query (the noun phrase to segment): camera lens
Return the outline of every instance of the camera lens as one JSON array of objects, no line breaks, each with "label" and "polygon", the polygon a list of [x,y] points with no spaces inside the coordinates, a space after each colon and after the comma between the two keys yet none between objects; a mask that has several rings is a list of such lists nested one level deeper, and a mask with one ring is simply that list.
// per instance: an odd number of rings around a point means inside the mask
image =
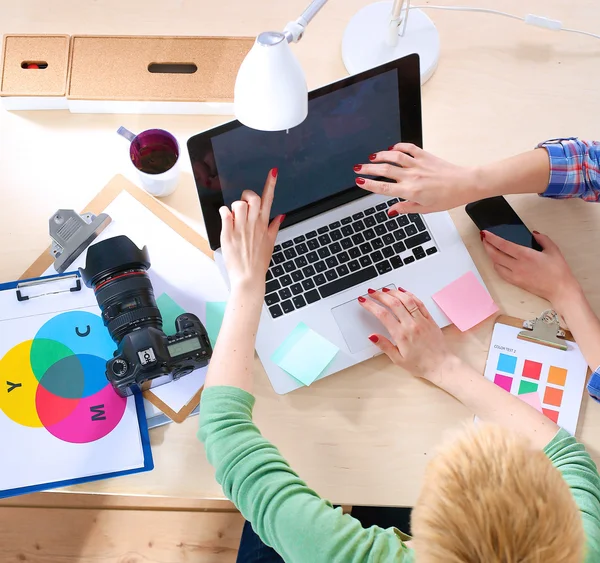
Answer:
[{"label": "camera lens", "polygon": [[123,235],[107,239],[91,246],[88,250],[85,268],[79,268],[85,285],[93,288],[101,311],[104,323],[115,342],[119,344],[124,336],[135,329],[150,326],[162,330],[162,318],[156,303],[152,285],[147,273],[151,263],[146,246],[141,250],[127,237]]}]

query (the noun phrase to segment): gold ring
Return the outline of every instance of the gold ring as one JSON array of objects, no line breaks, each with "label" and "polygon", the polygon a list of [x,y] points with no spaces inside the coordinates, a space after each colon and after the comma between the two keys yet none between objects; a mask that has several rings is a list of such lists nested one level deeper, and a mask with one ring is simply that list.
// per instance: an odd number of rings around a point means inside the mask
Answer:
[{"label": "gold ring", "polygon": [[414,315],[415,312],[419,311],[419,307],[417,306],[412,309],[408,311],[411,315]]}]

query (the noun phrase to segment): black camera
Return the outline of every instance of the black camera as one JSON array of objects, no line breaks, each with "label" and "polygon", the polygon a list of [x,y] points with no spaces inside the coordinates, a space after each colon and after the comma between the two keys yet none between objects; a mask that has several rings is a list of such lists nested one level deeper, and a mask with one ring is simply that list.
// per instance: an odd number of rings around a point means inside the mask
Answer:
[{"label": "black camera", "polygon": [[157,306],[151,281],[147,273],[151,265],[147,248],[140,249],[127,237],[122,235],[107,239],[91,246],[88,250],[85,268],[79,269],[86,286],[93,288],[99,306],[102,312],[102,319],[117,347],[113,358],[107,362],[106,375],[118,394],[124,396],[150,388],[154,379],[163,377],[167,380],[178,379],[198,368],[206,366],[212,354],[212,348],[205,328],[195,315],[187,313],[178,316],[175,322],[177,333],[169,337],[162,331],[162,316]]}]

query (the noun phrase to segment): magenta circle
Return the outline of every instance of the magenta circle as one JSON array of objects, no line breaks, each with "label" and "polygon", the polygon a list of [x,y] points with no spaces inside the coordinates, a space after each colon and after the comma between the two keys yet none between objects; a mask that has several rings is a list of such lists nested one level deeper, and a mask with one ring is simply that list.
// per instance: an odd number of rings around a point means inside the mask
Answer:
[{"label": "magenta circle", "polygon": [[127,399],[119,396],[109,384],[105,388],[91,396],[80,399],[76,407],[71,414],[59,422],[46,428],[51,434],[63,441],[82,444],[96,441],[101,439],[113,431],[120,422],[125,412]]}]

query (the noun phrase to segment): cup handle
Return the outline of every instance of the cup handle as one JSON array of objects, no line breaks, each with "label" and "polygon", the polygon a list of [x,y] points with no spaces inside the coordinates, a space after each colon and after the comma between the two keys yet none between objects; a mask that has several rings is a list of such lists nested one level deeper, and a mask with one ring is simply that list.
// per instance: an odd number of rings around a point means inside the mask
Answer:
[{"label": "cup handle", "polygon": [[136,135],[124,127],[121,126],[117,131],[117,133],[125,138],[132,143],[136,136]]}]

